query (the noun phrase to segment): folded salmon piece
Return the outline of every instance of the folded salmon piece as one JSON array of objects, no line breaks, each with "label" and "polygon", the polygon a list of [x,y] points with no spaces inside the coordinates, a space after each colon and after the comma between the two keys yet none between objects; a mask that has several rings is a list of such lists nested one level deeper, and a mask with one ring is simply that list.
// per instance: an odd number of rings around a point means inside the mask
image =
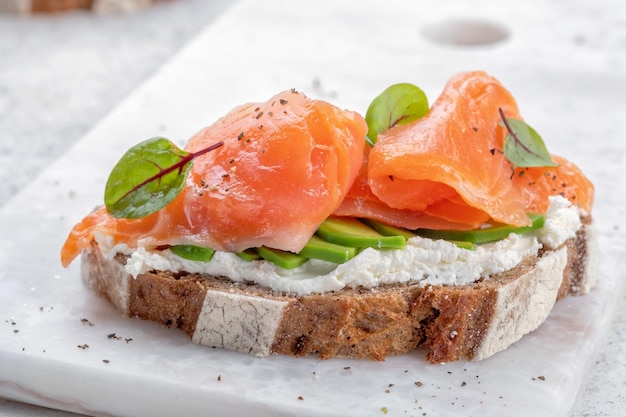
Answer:
[{"label": "folded salmon piece", "polygon": [[307,98],[304,94],[289,89],[262,103],[246,104],[235,109],[212,125],[200,131],[190,139],[185,149],[189,152],[197,152],[219,141],[225,143],[219,149],[196,158],[183,190],[168,206],[146,217],[131,220],[112,217],[104,207],[88,215],[73,228],[62,250],[62,262],[66,266],[99,235],[106,236],[111,245],[125,244],[132,248],[139,246],[152,247],[163,245],[193,244],[226,251],[237,252],[253,247],[265,246],[297,252],[305,245],[321,223],[338,207],[350,188],[360,168],[367,127],[363,118],[355,112],[340,109],[324,101]]},{"label": "folded salmon piece", "polygon": [[425,116],[409,124],[395,126],[379,134],[376,144],[370,149],[366,149],[362,168],[354,185],[335,215],[370,218],[406,228],[467,229],[478,228],[488,220],[517,226],[530,225],[529,212],[544,213],[548,206],[548,195],[562,195],[590,213],[593,202],[594,187],[575,165],[560,157],[554,156],[557,167],[520,168],[513,166],[503,153],[503,143],[508,131],[501,124],[500,108],[510,119],[522,119],[512,95],[499,81],[483,72],[458,73],[451,79]]}]

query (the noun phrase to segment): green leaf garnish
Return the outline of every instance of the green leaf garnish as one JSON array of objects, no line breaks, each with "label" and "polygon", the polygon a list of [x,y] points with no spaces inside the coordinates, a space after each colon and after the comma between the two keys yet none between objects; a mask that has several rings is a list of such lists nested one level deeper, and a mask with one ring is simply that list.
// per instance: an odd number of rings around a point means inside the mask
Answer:
[{"label": "green leaf garnish", "polygon": [[415,120],[425,115],[428,110],[428,101],[424,92],[418,87],[412,84],[406,83],[401,83],[390,86],[374,99],[368,107],[365,118],[368,128],[367,140],[370,145],[376,143],[378,134],[381,132],[399,124],[405,124]]},{"label": "green leaf garnish", "polygon": [[220,142],[194,153],[189,153],[179,148],[166,138],[156,137],[142,142],[128,150],[117,163],[108,178],[105,189],[104,202],[108,211],[113,217],[131,219],[143,218],[161,209],[171,202],[180,192],[183,188],[194,158],[222,146],[224,142]]},{"label": "green leaf garnish", "polygon": [[213,257],[215,250],[209,248],[192,245],[176,245],[170,247],[171,252],[180,257],[184,259],[195,261],[204,262],[210,261]]},{"label": "green leaf garnish", "polygon": [[521,120],[506,118],[502,109],[499,108],[501,118],[500,125],[506,127],[508,133],[504,141],[504,147],[503,151],[506,158],[514,165],[518,167],[538,167],[559,166],[552,159],[540,135],[530,126]]}]

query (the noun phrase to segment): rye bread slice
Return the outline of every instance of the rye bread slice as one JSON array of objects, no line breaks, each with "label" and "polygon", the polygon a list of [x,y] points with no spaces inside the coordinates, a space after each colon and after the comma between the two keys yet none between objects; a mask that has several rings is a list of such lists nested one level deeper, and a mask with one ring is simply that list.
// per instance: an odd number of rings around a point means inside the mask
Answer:
[{"label": "rye bread slice", "polygon": [[282,354],[297,356],[317,354],[322,358],[338,357],[377,360],[383,360],[386,356],[406,353],[418,348],[428,349],[427,358],[432,364],[463,359],[479,361],[507,348],[543,323],[557,300],[567,296],[587,293],[594,284],[594,232],[589,216],[576,236],[554,250],[544,250],[537,256],[527,258],[512,270],[469,285],[455,286],[423,286],[418,283],[386,285],[371,289],[357,288],[321,294],[299,295],[275,292],[254,284],[235,283],[225,278],[192,273],[178,273],[151,271],[134,278],[125,271],[126,258],[120,254],[113,259],[105,258],[95,242],[82,256],[82,278],[89,288],[112,303],[125,316],[154,321],[168,327],[179,328],[190,336],[195,343],[239,351],[259,356]]}]

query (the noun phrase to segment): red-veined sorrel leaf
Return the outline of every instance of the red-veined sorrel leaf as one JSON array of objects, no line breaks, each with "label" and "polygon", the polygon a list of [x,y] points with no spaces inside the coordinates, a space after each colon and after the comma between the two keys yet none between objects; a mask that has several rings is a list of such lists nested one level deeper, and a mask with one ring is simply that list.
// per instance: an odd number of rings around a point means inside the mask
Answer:
[{"label": "red-veined sorrel leaf", "polygon": [[142,142],[128,150],[114,167],[106,183],[104,200],[108,211],[114,217],[132,219],[145,217],[161,209],[171,202],[180,192],[183,188],[194,158],[223,145],[222,141],[216,144],[195,153],[189,153],[179,148],[166,138],[156,137]]},{"label": "red-veined sorrel leaf", "polygon": [[514,165],[518,167],[539,167],[558,166],[552,159],[540,135],[530,126],[524,122],[518,119],[506,118],[502,109],[499,109],[502,121],[499,123],[506,128],[508,133],[504,141],[504,147],[503,151],[506,158]]}]

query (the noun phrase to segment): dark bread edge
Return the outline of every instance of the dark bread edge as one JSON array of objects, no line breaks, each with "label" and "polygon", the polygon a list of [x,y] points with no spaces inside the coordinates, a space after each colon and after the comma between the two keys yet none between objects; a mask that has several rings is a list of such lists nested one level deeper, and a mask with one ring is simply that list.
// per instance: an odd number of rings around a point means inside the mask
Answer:
[{"label": "dark bread edge", "polygon": [[[568,295],[580,295],[590,290],[595,278],[592,268],[594,256],[594,235],[590,217],[586,217],[576,237],[569,240],[559,249],[544,251],[537,257],[528,258],[513,270],[470,285],[445,287],[414,284],[387,285],[372,289],[347,289],[330,293],[299,296],[274,292],[253,284],[238,284],[224,278],[195,274],[176,274],[154,271],[142,274],[135,279],[124,271],[125,258],[119,254],[114,260],[105,259],[95,243],[83,255],[83,279],[90,288],[113,304],[123,315],[154,321],[168,327],[180,328],[196,342],[207,343],[195,332],[208,293],[217,298],[238,295],[261,302],[272,301],[281,307],[271,334],[261,334],[268,331],[260,325],[244,331],[272,338],[271,348],[258,350],[237,339],[217,346],[262,355],[275,353],[297,356],[317,354],[322,358],[338,357],[381,360],[387,356],[406,353],[418,348],[428,349],[427,359],[432,363],[446,362],[464,359],[484,359],[505,348],[542,323],[556,301]],[[535,310],[534,303],[552,303],[523,327],[518,328],[506,320]],[[546,263],[554,264],[549,274],[539,266]]]}]

